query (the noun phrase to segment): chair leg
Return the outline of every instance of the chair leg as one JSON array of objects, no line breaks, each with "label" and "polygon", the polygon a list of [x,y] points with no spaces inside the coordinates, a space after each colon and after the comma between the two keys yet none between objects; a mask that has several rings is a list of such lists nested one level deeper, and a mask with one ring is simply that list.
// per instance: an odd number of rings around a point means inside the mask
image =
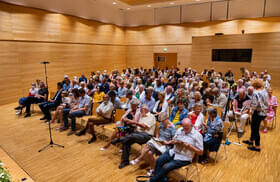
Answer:
[{"label": "chair leg", "polygon": [[227,145],[223,144],[224,146],[225,158],[226,159],[227,159],[227,155],[226,146]]},{"label": "chair leg", "polygon": [[215,163],[216,165],[217,157],[218,151],[217,153],[216,151],[215,158]]},{"label": "chair leg", "polygon": [[196,163],[194,164],[196,169],[197,173],[198,182],[200,182],[200,172]]},{"label": "chair leg", "polygon": [[187,166],[186,169],[186,178],[185,182],[189,181],[188,180],[188,176],[189,166]]}]

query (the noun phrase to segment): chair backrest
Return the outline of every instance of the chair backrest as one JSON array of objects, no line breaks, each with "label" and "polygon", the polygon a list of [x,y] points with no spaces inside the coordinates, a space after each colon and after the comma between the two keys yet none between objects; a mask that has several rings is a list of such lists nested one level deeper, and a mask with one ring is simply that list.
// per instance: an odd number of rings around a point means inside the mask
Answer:
[{"label": "chair backrest", "polygon": [[126,111],[122,109],[116,109],[115,112],[115,122],[120,121],[122,117],[125,113]]},{"label": "chair backrest", "polygon": [[156,133],[158,132],[159,128],[160,122],[156,121],[155,126],[154,136],[156,137]]},{"label": "chair backrest", "polygon": [[50,100],[51,99],[55,96],[56,92],[52,91],[51,91],[49,95]]},{"label": "chair backrest", "polygon": [[96,110],[100,104],[101,103],[93,103],[92,110],[92,115],[96,115],[95,116],[97,115]]},{"label": "chair backrest", "polygon": [[123,103],[126,103],[127,99],[126,97],[120,97],[120,101]]}]

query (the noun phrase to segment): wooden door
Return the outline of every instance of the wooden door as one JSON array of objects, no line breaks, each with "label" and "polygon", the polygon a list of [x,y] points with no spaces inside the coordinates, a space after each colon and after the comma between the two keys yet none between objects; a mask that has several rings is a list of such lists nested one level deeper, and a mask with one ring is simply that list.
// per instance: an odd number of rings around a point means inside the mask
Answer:
[{"label": "wooden door", "polygon": [[177,66],[177,53],[154,53],[154,64],[156,68],[159,67],[160,69],[164,69],[166,67],[171,68],[173,66],[175,69]]}]

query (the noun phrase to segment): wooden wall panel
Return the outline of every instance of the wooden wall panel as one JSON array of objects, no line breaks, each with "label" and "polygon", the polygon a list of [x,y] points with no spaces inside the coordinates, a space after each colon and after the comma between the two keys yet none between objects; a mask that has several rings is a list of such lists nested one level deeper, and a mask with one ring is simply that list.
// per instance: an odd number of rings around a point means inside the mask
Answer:
[{"label": "wooden wall panel", "polygon": [[45,81],[44,72],[44,66],[39,63],[42,61],[47,60],[51,62],[51,64],[47,65],[48,75],[48,79],[50,90],[55,90],[57,82],[62,80],[64,75],[68,74],[72,79],[74,75],[79,77],[82,72],[88,75],[93,71],[106,69],[110,71],[113,69],[118,69],[120,70],[126,67],[125,56],[125,46],[92,45],[67,44],[53,43],[16,42],[0,41],[0,105],[17,101],[19,97],[26,96],[30,87],[32,82],[35,82],[36,77]]},{"label": "wooden wall panel", "polygon": [[0,3],[0,105],[17,101],[19,97],[26,96],[30,87],[32,82],[37,78],[45,80],[44,73],[44,67],[39,62],[46,60],[52,62],[48,66],[49,86],[51,91],[56,89],[56,82],[62,80],[65,73],[71,77],[78,76],[83,72],[88,75],[92,71],[107,69],[109,71],[113,69],[122,69],[126,67],[126,59],[125,54],[126,48],[124,45],[124,29],[121,27],[64,15],[35,9]]},{"label": "wooden wall panel", "polygon": [[[204,68],[214,68],[218,71],[224,72],[227,68],[231,67],[233,71],[237,74],[236,78],[240,78],[240,67],[245,67],[251,71],[255,71],[260,72],[266,69],[271,73],[272,79],[272,83],[274,87],[279,87],[280,81],[280,75],[279,71],[280,67],[280,33],[265,33],[261,34],[256,34],[234,35],[217,36],[197,37],[193,38],[192,51],[192,60],[190,66],[200,71]],[[252,63],[213,62],[212,61],[212,48],[253,48]]]}]

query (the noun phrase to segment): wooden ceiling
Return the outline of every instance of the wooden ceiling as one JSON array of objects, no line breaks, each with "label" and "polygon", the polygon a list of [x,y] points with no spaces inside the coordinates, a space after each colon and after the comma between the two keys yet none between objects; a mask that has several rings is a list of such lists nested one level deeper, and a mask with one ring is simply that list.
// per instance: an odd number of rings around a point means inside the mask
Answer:
[{"label": "wooden ceiling", "polygon": [[141,5],[156,3],[171,2],[176,1],[178,0],[118,0],[121,1],[127,4],[132,6]]}]

